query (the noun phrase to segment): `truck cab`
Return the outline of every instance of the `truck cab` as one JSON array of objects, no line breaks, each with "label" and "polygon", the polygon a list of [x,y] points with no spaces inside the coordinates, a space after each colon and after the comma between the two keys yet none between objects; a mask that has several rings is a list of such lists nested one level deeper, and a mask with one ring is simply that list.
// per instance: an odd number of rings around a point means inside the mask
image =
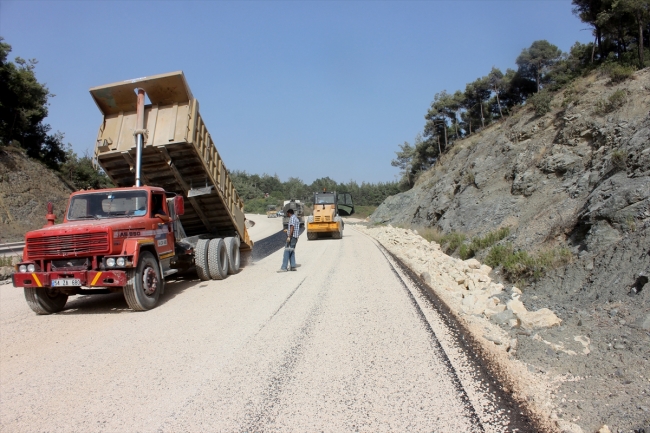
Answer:
[{"label": "truck cab", "polygon": [[[137,310],[153,308],[164,288],[164,276],[177,272],[172,267],[172,260],[176,254],[178,226],[177,216],[183,214],[183,197],[156,187],[132,187],[78,192],[71,195],[62,224],[55,225],[48,217],[48,225],[26,234],[23,258],[12,277],[15,287],[24,287],[28,304],[36,313],[47,314],[62,310],[69,295],[87,293],[105,293],[124,290],[130,307]],[[178,257],[174,262],[181,262]]]}]

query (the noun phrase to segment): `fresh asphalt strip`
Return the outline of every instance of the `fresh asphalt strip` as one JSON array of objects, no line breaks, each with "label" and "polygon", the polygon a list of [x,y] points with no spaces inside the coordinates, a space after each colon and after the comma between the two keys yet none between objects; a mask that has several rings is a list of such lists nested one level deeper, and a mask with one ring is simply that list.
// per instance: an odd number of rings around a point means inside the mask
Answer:
[{"label": "fresh asphalt strip", "polygon": [[[279,231],[279,232],[256,242],[254,245],[252,255],[252,261],[255,262],[259,261],[272,254],[280,249],[285,247],[287,234],[283,231]],[[301,228],[300,232],[301,236],[305,228]]]}]

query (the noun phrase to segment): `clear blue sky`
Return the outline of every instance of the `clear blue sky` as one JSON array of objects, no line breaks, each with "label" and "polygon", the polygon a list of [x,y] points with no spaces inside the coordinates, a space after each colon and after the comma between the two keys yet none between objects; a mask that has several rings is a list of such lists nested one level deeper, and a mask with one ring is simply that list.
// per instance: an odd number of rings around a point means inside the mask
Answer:
[{"label": "clear blue sky", "polygon": [[545,38],[566,52],[575,41],[590,42],[592,33],[571,12],[571,0],[463,1],[56,1],[0,0],[0,35],[14,48],[9,57],[37,58],[36,77],[54,93],[46,122],[62,133],[78,154],[92,151],[101,116],[87,90],[93,86],[182,69],[218,148],[229,170],[276,174],[284,181],[293,175],[308,183],[326,175],[338,181],[396,181],[398,170],[390,165],[399,144],[412,141],[424,127],[424,116],[436,92],[464,90],[466,83],[487,74],[493,66],[514,69],[516,56],[534,41]]}]

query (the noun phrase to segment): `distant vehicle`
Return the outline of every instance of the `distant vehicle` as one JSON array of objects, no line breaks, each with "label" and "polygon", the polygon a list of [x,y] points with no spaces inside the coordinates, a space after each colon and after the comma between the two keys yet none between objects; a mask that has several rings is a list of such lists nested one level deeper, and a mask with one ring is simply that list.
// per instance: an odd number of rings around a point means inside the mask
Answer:
[{"label": "distant vehicle", "polygon": [[351,216],[354,212],[354,207],[350,193],[324,192],[314,193],[314,200],[313,215],[309,216],[307,222],[307,236],[308,240],[314,240],[321,236],[331,237],[337,239],[341,239],[343,235],[344,223],[341,216]]},{"label": "distant vehicle", "polygon": [[283,226],[285,229],[289,227],[288,226],[289,217],[287,216],[287,212],[289,209],[293,209],[295,214],[299,221],[301,226],[304,226],[305,222],[304,217],[304,207],[300,200],[291,199],[284,201],[283,206],[282,212],[283,216]]},{"label": "distant vehicle", "polygon": [[275,218],[278,216],[277,207],[274,205],[268,205],[267,208],[267,213],[266,211],[267,218]]}]

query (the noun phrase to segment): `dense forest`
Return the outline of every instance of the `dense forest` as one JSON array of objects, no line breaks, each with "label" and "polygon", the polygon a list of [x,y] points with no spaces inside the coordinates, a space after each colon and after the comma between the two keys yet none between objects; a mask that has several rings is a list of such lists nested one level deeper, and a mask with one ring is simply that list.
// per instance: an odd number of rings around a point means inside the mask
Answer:
[{"label": "dense forest", "polygon": [[281,182],[278,176],[249,174],[244,171],[232,171],[230,175],[237,191],[244,202],[246,213],[264,213],[268,205],[280,206],[284,200],[295,199],[300,200],[310,206],[313,199],[313,193],[324,190],[351,193],[357,212],[362,215],[367,215],[387,197],[400,192],[398,182],[391,182],[374,184],[363,182],[359,185],[356,181],[350,181],[346,183],[339,183],[328,177],[317,179],[307,186],[300,178],[291,177],[285,182]]},{"label": "dense forest", "polygon": [[613,81],[625,80],[636,70],[650,65],[650,0],[573,0],[573,13],[589,26],[594,37],[594,42],[584,44],[576,42],[568,53],[564,53],[556,46],[545,40],[536,41],[522,51],[516,59],[517,70],[508,69],[504,72],[495,67],[486,75],[466,84],[464,91],[460,90],[451,93],[444,90],[436,94],[426,114],[423,131],[417,134],[412,144],[405,142],[399,145],[391,165],[401,169],[400,188],[405,189],[412,187],[420,174],[434,165],[453,145],[455,141],[472,134],[506,117],[523,104],[531,104],[538,115],[549,112],[552,93],[569,85],[574,78],[597,69],[610,76]]}]

